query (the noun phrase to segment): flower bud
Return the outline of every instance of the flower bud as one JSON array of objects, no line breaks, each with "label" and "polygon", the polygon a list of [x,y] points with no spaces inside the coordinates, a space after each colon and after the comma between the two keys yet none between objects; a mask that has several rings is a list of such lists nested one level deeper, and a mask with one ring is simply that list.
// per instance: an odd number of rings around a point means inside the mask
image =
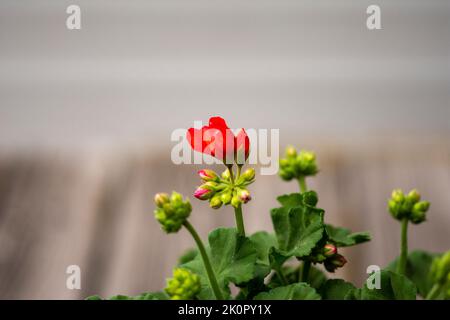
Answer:
[{"label": "flower bud", "polygon": [[224,170],[226,171],[223,171],[221,175],[222,179],[227,180],[225,181],[230,181],[230,173],[228,169]]},{"label": "flower bud", "polygon": [[158,207],[162,208],[164,204],[169,202],[170,201],[169,196],[167,193],[157,193],[154,198],[155,203]]},{"label": "flower bud", "polygon": [[415,223],[413,224],[418,224],[426,220],[426,213],[429,209],[430,203],[426,201],[422,201],[418,202],[413,206],[412,211],[410,217],[411,222]]},{"label": "flower bud", "polygon": [[402,190],[400,189],[397,189],[393,190],[391,198],[392,200],[398,203],[403,202],[404,198],[405,198]]},{"label": "flower bud", "polygon": [[337,268],[340,268],[344,266],[347,262],[345,258],[341,255],[339,254],[337,254],[332,257],[326,260],[324,264],[326,270],[333,273]]},{"label": "flower bud", "polygon": [[297,152],[294,147],[290,146],[289,145],[286,149],[286,156],[289,158],[295,158],[297,156]]},{"label": "flower bud", "polygon": [[194,299],[196,295],[200,292],[201,288],[201,284],[199,276],[186,269],[178,268],[173,271],[173,278],[167,280],[167,285],[165,289],[166,293],[170,296],[171,300],[189,300]]},{"label": "flower bud", "polygon": [[157,207],[154,212],[156,220],[161,224],[163,230],[168,233],[173,233],[178,231],[189,216],[192,210],[191,204],[188,199],[185,200],[184,201],[182,195],[174,191],[169,199],[164,197],[158,197],[158,203],[161,204],[160,199],[164,199],[165,202],[160,206]]},{"label": "flower bud", "polygon": [[279,175],[283,180],[288,181],[292,180],[294,178],[294,174],[290,170],[286,169],[281,169],[280,168]]},{"label": "flower bud", "polygon": [[222,205],[222,203],[221,196],[217,195],[213,197],[212,197],[210,201],[210,207],[214,209],[219,209]]},{"label": "flower bud", "polygon": [[241,176],[244,180],[244,181],[248,182],[252,181],[255,177],[255,170],[254,168],[250,168],[246,170]]},{"label": "flower bud", "polygon": [[238,208],[242,203],[238,196],[236,195],[235,195],[232,197],[231,204],[234,208]]},{"label": "flower bud", "polygon": [[323,255],[328,258],[329,258],[337,254],[337,247],[334,245],[330,243],[329,243],[324,246]]},{"label": "flower bud", "polygon": [[412,203],[416,203],[420,201],[421,196],[417,190],[415,189],[414,189],[410,191],[407,196],[408,200],[412,202]]},{"label": "flower bud", "polygon": [[231,190],[227,190],[225,191],[221,194],[221,198],[220,198],[223,204],[226,205],[230,203],[232,199],[232,194]]},{"label": "flower bud", "polygon": [[194,193],[194,197],[195,197],[200,200],[206,200],[211,198],[215,193],[214,187],[210,185],[207,183],[205,183],[197,188]]},{"label": "flower bud", "polygon": [[242,189],[238,191],[238,196],[240,201],[245,204],[251,200],[251,196],[248,190],[244,189]]},{"label": "flower bud", "polygon": [[218,175],[212,170],[208,169],[201,169],[203,170],[199,170],[198,173],[201,179],[206,182],[209,181],[218,181],[219,179]]}]

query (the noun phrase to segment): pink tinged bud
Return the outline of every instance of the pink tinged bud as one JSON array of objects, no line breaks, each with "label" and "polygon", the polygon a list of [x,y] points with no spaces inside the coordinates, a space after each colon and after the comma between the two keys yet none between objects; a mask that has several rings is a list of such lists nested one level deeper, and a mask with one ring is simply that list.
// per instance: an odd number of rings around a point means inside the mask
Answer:
[{"label": "pink tinged bud", "polygon": [[218,179],[218,177],[216,173],[212,170],[206,169],[201,169],[203,170],[198,171],[198,173],[201,179],[205,181],[217,181]]},{"label": "pink tinged bud", "polygon": [[333,256],[333,255],[337,254],[337,250],[336,246],[330,243],[324,246],[324,256],[328,258]]},{"label": "pink tinged bud", "polygon": [[250,201],[251,199],[250,193],[247,190],[243,189],[245,190],[241,190],[238,195],[240,200],[244,203],[246,203]]},{"label": "pink tinged bud", "polygon": [[214,192],[210,187],[203,185],[196,189],[193,196],[200,200],[206,200],[210,198],[214,195]]}]

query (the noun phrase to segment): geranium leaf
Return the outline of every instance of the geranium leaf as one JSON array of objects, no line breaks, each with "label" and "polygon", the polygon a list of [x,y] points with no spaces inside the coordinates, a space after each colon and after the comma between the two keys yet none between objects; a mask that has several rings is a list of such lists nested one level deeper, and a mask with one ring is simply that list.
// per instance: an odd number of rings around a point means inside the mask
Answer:
[{"label": "geranium leaf", "polygon": [[[440,256],[440,254],[432,253],[420,250],[416,250],[409,253],[407,261],[406,275],[416,286],[419,293],[422,297],[426,297],[428,293],[431,289],[433,285],[433,282],[429,276],[430,267],[433,259]],[[398,258],[391,262],[386,269],[395,272],[397,269]]]},{"label": "geranium leaf", "polygon": [[266,265],[270,265],[269,256],[269,252],[271,248],[277,246],[277,241],[274,235],[264,231],[260,231],[255,233],[249,237],[250,241],[252,242],[256,250],[257,254],[257,258],[258,262]]},{"label": "geranium leaf", "polygon": [[323,214],[324,210],[313,207],[303,205],[291,208],[284,207],[272,209],[271,214],[274,227],[277,238],[279,253],[287,257],[294,256],[301,258],[309,255],[313,249],[322,238],[324,234]]},{"label": "geranium leaf", "polygon": [[316,290],[305,283],[296,283],[290,285],[276,288],[269,291],[258,294],[255,298],[255,300],[320,300],[321,298],[319,294],[317,294]]},{"label": "geranium leaf", "polygon": [[339,247],[344,247],[351,246],[369,241],[370,241],[371,237],[368,232],[363,232],[351,233],[351,231],[345,228],[339,227],[335,227],[327,223],[326,227],[326,231],[330,241],[334,243]]},{"label": "geranium leaf", "polygon": [[415,285],[409,279],[404,276],[389,271],[383,270],[381,271],[377,271],[375,275],[373,274],[370,276],[380,276],[380,289],[375,288],[371,289],[367,288],[367,283],[364,284],[363,288],[350,290],[345,297],[346,300],[415,300],[417,291]]},{"label": "geranium leaf", "polygon": [[328,279],[322,286],[319,291],[319,292],[324,300],[344,300],[349,291],[356,289],[354,285],[341,279]]}]

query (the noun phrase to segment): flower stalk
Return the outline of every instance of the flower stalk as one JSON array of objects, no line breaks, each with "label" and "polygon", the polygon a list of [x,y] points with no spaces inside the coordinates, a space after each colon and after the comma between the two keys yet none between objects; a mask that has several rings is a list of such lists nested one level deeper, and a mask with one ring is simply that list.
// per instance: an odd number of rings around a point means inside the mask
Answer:
[{"label": "flower stalk", "polygon": [[408,242],[407,244],[408,239],[407,238],[408,220],[407,218],[403,218],[401,222],[401,251],[398,266],[397,272],[402,275],[406,274],[406,269],[408,253]]},{"label": "flower stalk", "polygon": [[224,299],[221,291],[215,274],[211,264],[203,243],[201,239],[196,231],[192,225],[186,220],[183,224],[192,236],[196,243],[202,258],[208,277],[211,287],[215,296],[217,300],[222,300]]}]

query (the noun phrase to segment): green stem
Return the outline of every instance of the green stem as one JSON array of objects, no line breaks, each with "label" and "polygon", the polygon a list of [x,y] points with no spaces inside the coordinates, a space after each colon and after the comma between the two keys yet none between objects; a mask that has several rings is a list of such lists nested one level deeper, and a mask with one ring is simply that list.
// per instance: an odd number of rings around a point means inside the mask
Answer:
[{"label": "green stem", "polygon": [[283,273],[282,272],[281,268],[276,269],[275,271],[283,285],[285,285],[285,286],[289,284],[288,280],[287,279]]},{"label": "green stem", "polygon": [[204,246],[202,241],[198,234],[192,225],[186,220],[183,224],[190,233],[194,239],[200,252],[203,261],[209,280],[211,287],[217,300],[224,300],[223,296],[218,283],[216,276],[212,267]]},{"label": "green stem", "polygon": [[406,271],[407,260],[408,254],[408,243],[407,234],[408,224],[408,220],[407,218],[403,218],[401,222],[401,248],[400,259],[399,259],[397,272],[400,274],[404,275]]},{"label": "green stem", "polygon": [[245,229],[244,224],[242,210],[242,205],[240,205],[236,208],[235,209],[235,218],[237,229],[239,234],[245,237],[246,233],[245,234]]},{"label": "green stem", "polygon": [[238,165],[237,170],[237,174],[236,179],[238,179],[240,177],[241,173],[242,165]]},{"label": "green stem", "polygon": [[311,266],[311,262],[309,261],[304,261],[301,276],[301,282],[308,282],[309,277],[309,273]]},{"label": "green stem", "polygon": [[307,191],[307,188],[305,176],[300,176],[298,179],[300,189],[301,193],[303,193]]},{"label": "green stem", "polygon": [[437,296],[435,295],[439,292],[440,286],[439,284],[434,284],[432,288],[429,292],[426,297],[426,300],[432,300]]},{"label": "green stem", "polygon": [[234,174],[232,169],[232,165],[227,165],[227,166],[230,176],[231,183],[234,185]]}]

